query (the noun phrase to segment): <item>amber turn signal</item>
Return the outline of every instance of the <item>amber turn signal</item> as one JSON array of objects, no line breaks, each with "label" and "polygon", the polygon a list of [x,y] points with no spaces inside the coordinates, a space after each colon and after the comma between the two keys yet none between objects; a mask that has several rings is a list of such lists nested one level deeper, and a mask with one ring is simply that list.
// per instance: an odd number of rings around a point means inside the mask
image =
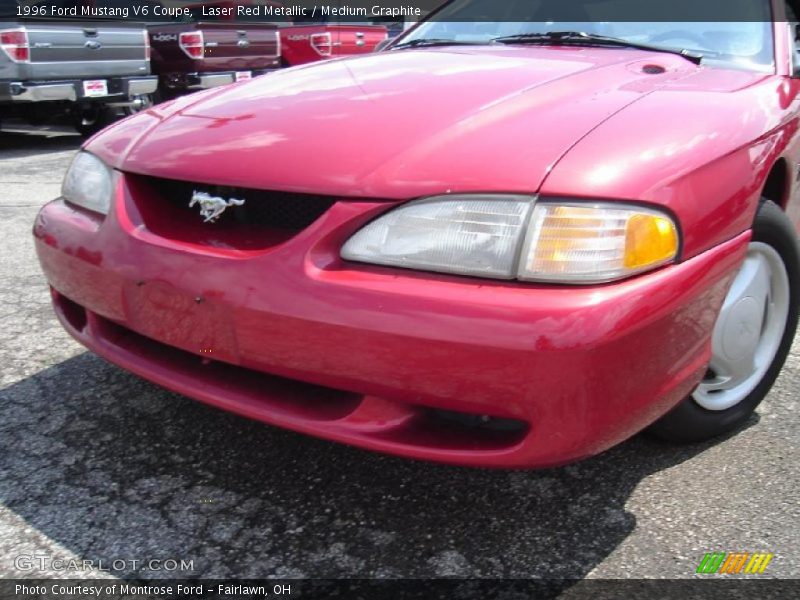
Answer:
[{"label": "amber turn signal", "polygon": [[518,276],[522,280],[576,283],[600,283],[620,279],[673,261],[678,254],[679,238],[676,225],[669,216],[654,210],[615,204],[561,204],[541,202],[535,205],[520,261]]}]

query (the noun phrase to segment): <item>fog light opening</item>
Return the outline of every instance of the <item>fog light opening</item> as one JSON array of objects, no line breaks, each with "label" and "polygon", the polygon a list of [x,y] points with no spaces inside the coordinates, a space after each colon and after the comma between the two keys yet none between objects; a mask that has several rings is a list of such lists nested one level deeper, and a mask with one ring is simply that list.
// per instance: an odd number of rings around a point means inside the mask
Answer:
[{"label": "fog light opening", "polygon": [[87,322],[87,316],[85,308],[62,295],[56,292],[54,294],[58,308],[66,321],[76,331],[81,332],[86,328]]},{"label": "fog light opening", "polygon": [[529,429],[529,425],[524,421],[515,419],[496,417],[489,415],[480,415],[444,410],[434,409],[430,411],[434,417],[440,420],[465,427],[489,431],[512,433],[524,433]]}]

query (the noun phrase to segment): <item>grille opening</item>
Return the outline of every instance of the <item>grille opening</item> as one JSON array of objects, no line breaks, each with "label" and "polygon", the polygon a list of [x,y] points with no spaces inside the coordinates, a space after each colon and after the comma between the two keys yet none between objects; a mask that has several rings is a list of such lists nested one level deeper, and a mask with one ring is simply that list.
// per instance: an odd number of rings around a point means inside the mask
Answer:
[{"label": "grille opening", "polygon": [[62,295],[54,290],[52,290],[53,296],[57,307],[61,312],[66,320],[76,331],[81,332],[84,330],[87,324],[87,316],[85,308]]},{"label": "grille opening", "polygon": [[[101,341],[106,350],[113,348],[114,362],[130,369],[134,365],[145,372],[146,378],[159,382],[157,376],[168,376],[169,382],[185,394],[254,419],[286,425],[295,418],[319,425],[332,424],[352,414],[361,404],[363,395],[285,378],[217,361],[209,361],[200,356],[154,340],[89,311],[54,291],[55,304],[69,326],[86,338]],[[521,443],[530,432],[530,425],[523,421],[494,417],[486,418],[459,412],[434,409],[418,406],[419,414],[401,427],[366,433],[358,427],[353,441],[367,438],[409,448],[427,448],[445,451],[494,452],[511,449]],[[326,429],[317,429],[316,434],[328,437]],[[91,321],[90,335],[85,333],[87,320]]]},{"label": "grille opening", "polygon": [[[256,250],[269,248],[287,241],[315,222],[336,202],[335,197],[213,185],[134,175],[127,175],[128,187],[135,210],[128,210],[135,225],[141,225],[157,236],[177,241],[236,250]],[[230,206],[213,222],[204,222],[198,205],[188,207],[195,191],[203,192],[226,199],[245,200],[242,206]]]},{"label": "grille opening", "polygon": [[117,323],[108,320],[97,315],[93,315],[97,335],[130,353],[161,369],[168,369],[173,378],[190,379],[206,390],[216,390],[217,394],[224,394],[227,403],[253,409],[267,408],[273,413],[317,421],[335,421],[348,415],[358,406],[361,399],[360,395],[272,375],[218,361],[208,361],[199,356],[141,335]]},{"label": "grille opening", "polygon": [[447,450],[474,451],[498,451],[511,448],[522,442],[530,433],[530,424],[521,420],[493,417],[486,418],[482,416],[453,411],[440,410],[421,407],[423,412],[411,427],[380,433],[378,436],[396,443]]}]

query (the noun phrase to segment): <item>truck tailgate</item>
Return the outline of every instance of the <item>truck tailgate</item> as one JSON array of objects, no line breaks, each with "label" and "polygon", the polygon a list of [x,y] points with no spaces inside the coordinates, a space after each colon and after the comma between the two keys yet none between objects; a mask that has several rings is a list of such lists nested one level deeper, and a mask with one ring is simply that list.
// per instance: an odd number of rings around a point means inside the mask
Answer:
[{"label": "truck tailgate", "polygon": [[[272,24],[202,21],[193,23],[173,23],[150,25],[149,29],[153,52],[153,69],[160,74],[175,72],[214,72],[240,70],[253,70],[273,68],[280,51],[277,27]],[[201,32],[203,43],[203,59],[190,57],[180,46],[180,35]]]},{"label": "truck tailgate", "polygon": [[344,55],[349,55],[371,53],[379,43],[387,38],[387,28],[382,26],[363,25],[336,25],[328,29],[333,29],[334,35],[339,37],[334,42],[333,56]]},{"label": "truck tailgate", "polygon": [[205,43],[205,59],[207,68],[218,68],[255,69],[268,67],[279,54],[279,45],[277,28],[273,25],[267,24],[224,22],[199,22],[196,27],[203,31]]},{"label": "truck tailgate", "polygon": [[149,74],[150,70],[146,41],[146,31],[143,24],[118,21],[48,21],[26,20],[21,23],[27,32],[30,46],[30,63],[21,65],[27,79],[63,79],[73,77],[104,77]]}]

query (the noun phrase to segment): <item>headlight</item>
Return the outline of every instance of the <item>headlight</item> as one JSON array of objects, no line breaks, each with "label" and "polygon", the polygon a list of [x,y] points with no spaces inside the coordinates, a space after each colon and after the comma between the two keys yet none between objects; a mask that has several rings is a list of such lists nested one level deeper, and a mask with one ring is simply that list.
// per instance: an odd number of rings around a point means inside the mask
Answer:
[{"label": "headlight", "polygon": [[532,198],[523,196],[504,196],[477,195],[460,197],[436,197],[406,204],[373,221],[358,232],[344,245],[341,254],[344,259],[377,264],[415,269],[507,279],[514,278],[516,257],[529,212],[532,206]]},{"label": "headlight", "polygon": [[616,280],[669,263],[676,258],[679,246],[677,227],[670,217],[658,211],[621,204],[592,204],[537,202],[527,196],[487,195],[436,197],[413,202],[395,209],[367,225],[348,240],[342,249],[341,256],[347,260],[414,269],[504,279],[573,283],[598,283]]},{"label": "headlight", "polygon": [[68,202],[105,215],[109,213],[112,191],[112,173],[108,166],[95,156],[86,152],[79,152],[73,160],[67,172],[62,185],[62,195]]}]

